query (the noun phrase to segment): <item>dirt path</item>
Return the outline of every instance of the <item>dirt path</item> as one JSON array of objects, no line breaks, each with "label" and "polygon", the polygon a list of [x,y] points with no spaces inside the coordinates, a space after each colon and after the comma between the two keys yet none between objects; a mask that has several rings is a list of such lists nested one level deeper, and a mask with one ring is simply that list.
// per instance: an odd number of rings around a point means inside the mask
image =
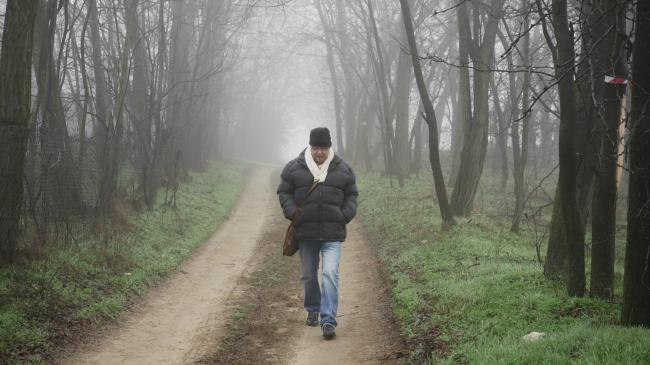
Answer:
[{"label": "dirt path", "polygon": [[[228,219],[175,275],[150,293],[135,311],[127,315],[116,327],[80,348],[76,353],[63,360],[63,364],[246,364],[256,363],[291,364],[397,364],[394,354],[403,348],[389,316],[386,288],[359,223],[355,222],[348,226],[348,239],[343,245],[340,269],[340,302],[337,335],[334,340],[325,341],[319,327],[305,327],[297,257],[281,258],[279,247],[287,223],[280,213],[274,190],[277,183],[271,179],[277,171],[269,167],[259,167],[250,177],[239,201]],[[237,319],[235,312],[243,306],[257,308],[248,317]],[[230,333],[226,327],[234,324],[241,330]]]},{"label": "dirt path", "polygon": [[399,362],[394,356],[401,348],[401,341],[388,315],[389,310],[383,282],[380,277],[377,265],[359,224],[354,222],[348,226],[348,240],[343,244],[340,267],[339,302],[337,336],[332,340],[324,340],[320,328],[303,326],[302,333],[295,347],[295,354],[290,363],[299,365],[330,364],[390,364]]},{"label": "dirt path", "polygon": [[268,182],[274,170],[267,167],[258,167],[251,175],[239,201],[227,220],[179,271],[176,275],[147,295],[142,304],[136,311],[128,315],[118,327],[108,333],[95,343],[82,346],[78,353],[65,360],[64,364],[181,364],[192,363],[205,352],[212,348],[222,335],[227,309],[227,299],[235,291],[238,280],[248,269],[247,264],[268,216],[276,206],[275,195]]}]

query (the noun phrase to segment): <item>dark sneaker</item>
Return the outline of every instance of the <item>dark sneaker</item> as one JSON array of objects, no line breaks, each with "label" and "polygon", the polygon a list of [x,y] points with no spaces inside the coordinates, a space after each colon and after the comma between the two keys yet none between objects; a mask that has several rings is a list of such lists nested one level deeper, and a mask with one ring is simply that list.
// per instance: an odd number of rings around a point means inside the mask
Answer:
[{"label": "dark sneaker", "polygon": [[335,327],[333,324],[329,323],[326,323],[322,325],[322,327],[323,337],[326,339],[330,339],[334,337],[335,335]]},{"label": "dark sneaker", "polygon": [[318,326],[319,322],[319,313],[317,312],[309,312],[306,320],[306,324],[307,326],[311,326],[313,327]]}]

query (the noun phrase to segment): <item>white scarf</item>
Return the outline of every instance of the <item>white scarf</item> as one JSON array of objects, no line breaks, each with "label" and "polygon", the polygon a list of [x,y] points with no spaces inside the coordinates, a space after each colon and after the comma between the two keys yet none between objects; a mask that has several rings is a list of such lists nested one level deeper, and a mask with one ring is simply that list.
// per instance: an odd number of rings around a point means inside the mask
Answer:
[{"label": "white scarf", "polygon": [[314,177],[314,181],[324,182],[327,176],[329,166],[334,156],[334,150],[330,147],[328,156],[325,162],[318,166],[312,156],[311,152],[312,150],[310,145],[305,151],[305,159],[308,167],[310,171]]}]

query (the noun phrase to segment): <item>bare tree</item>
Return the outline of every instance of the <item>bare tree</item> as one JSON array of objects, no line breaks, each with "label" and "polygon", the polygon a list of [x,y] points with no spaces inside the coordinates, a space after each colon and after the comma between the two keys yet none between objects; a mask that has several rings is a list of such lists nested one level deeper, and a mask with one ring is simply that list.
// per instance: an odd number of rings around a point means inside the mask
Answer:
[{"label": "bare tree", "polygon": [[333,26],[324,11],[320,0],[316,0],[315,3],[320,18],[324,33],[324,41],[326,48],[326,58],[332,84],[332,89],[336,129],[337,147],[340,154],[345,155],[345,147],[343,141],[343,122],[341,93],[339,83],[339,77],[337,73],[337,69],[335,64],[334,37],[332,36],[333,30],[332,31]]},{"label": "bare tree", "polygon": [[552,0],[552,19],[556,42],[557,55],[555,67],[560,100],[560,126],[559,149],[560,162],[559,183],[559,193],[562,215],[565,225],[567,241],[569,267],[567,287],[569,294],[575,296],[583,296],[585,290],[584,225],[580,218],[576,197],[576,164],[575,149],[573,142],[575,138],[577,118],[576,103],[576,93],[574,87],[575,73],[574,68],[575,56],[573,35],[569,28],[567,16],[567,0]]},{"label": "bare tree", "polygon": [[632,103],[630,117],[632,132],[629,147],[629,163],[630,173],[627,224],[628,222],[625,262],[624,287],[622,313],[622,322],[626,325],[650,327],[650,257],[650,189],[650,142],[647,134],[650,129],[650,116],[647,111],[650,104],[650,70],[647,66],[650,61],[650,3],[646,1],[637,1],[636,6],[635,31],[635,41],[632,55],[633,59],[632,74],[635,84],[632,90]]},{"label": "bare tree", "polygon": [[[67,126],[61,94],[61,64],[59,60],[62,56],[55,57],[55,36],[57,32],[57,17],[61,8],[59,2],[55,0],[40,0],[34,37],[35,47],[38,56],[33,60],[38,90],[36,102],[36,115],[39,120],[39,135],[41,142],[40,171],[41,191],[43,192],[44,216],[64,217],[83,210],[80,187],[73,158],[73,153]],[[66,1],[62,6],[68,6]]]},{"label": "bare tree", "polygon": [[[587,43],[581,42],[582,51],[578,61],[572,61],[577,65],[575,69],[577,74],[574,80],[575,86],[574,90],[576,94],[574,98],[577,119],[574,137],[572,143],[575,153],[577,171],[576,176],[576,195],[577,207],[581,223],[584,227],[589,219],[592,197],[595,156],[593,134],[593,112],[594,108],[587,76],[589,73],[588,64],[585,60],[589,54],[585,47]],[[562,201],[560,194],[560,182],[558,181],[554,201],[546,256],[544,266],[544,272],[547,277],[556,279],[568,277],[569,265],[569,246],[566,228],[567,223],[563,216]],[[536,5],[542,26],[543,33],[555,65],[559,64],[557,57],[557,47],[551,38],[550,31],[547,27],[546,19],[553,17],[542,5],[541,0],[537,0]],[[561,122],[561,116],[558,112],[560,105],[554,105],[554,112]],[[554,94],[553,98],[548,100],[554,103],[560,97]],[[560,136],[561,126],[558,131],[546,131]],[[549,133],[543,133],[544,137]]]},{"label": "bare tree", "polygon": [[596,161],[594,190],[592,206],[592,250],[590,292],[592,296],[609,298],[613,295],[614,279],[616,211],[618,148],[620,143],[619,128],[622,118],[622,110],[626,86],[616,81],[602,82],[609,76],[619,76],[612,79],[618,80],[627,73],[626,66],[627,62],[625,52],[625,2],[610,0],[594,0],[588,15],[588,28],[583,32],[590,52],[589,58],[591,71],[590,84],[596,112],[594,120],[595,140],[598,145],[598,157]]},{"label": "bare tree", "polygon": [[[473,110],[468,111],[469,101],[468,74],[461,73],[461,99],[459,110],[463,110],[465,119],[463,123],[464,139],[458,171],[458,176],[455,180],[451,201],[452,210],[455,214],[467,216],[471,213],[475,196],[484,165],[488,138],[489,114],[489,83],[494,57],[495,38],[504,0],[492,0],[485,16],[481,16],[482,5],[473,4],[471,26],[468,6],[466,2],[458,6],[459,34],[459,53],[461,53],[461,62],[466,50],[472,60],[473,70]],[[480,19],[487,19],[483,24]]]},{"label": "bare tree", "polygon": [[31,95],[31,74],[33,30],[37,12],[38,0],[8,0],[6,9],[0,61],[0,184],[0,242],[0,262],[13,262],[19,230],[19,223],[23,192],[23,174],[28,132],[28,123],[30,115]]},{"label": "bare tree", "polygon": [[425,112],[424,118],[429,128],[429,157],[432,169],[436,193],[444,227],[448,227],[455,224],[451,208],[448,202],[444,179],[441,168],[438,147],[438,138],[437,122],[434,108],[430,100],[418,56],[417,48],[410,10],[408,0],[400,0],[405,28],[406,34],[408,41],[413,67],[418,88]]}]

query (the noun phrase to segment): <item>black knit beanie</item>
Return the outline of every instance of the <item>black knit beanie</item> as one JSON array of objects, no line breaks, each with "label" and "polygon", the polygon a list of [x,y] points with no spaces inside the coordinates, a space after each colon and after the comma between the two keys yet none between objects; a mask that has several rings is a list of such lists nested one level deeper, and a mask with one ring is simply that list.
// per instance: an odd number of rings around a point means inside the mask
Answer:
[{"label": "black knit beanie", "polygon": [[332,145],[330,133],[329,129],[325,127],[318,127],[320,128],[315,128],[311,130],[310,135],[310,140],[309,145],[317,147],[331,147]]}]

